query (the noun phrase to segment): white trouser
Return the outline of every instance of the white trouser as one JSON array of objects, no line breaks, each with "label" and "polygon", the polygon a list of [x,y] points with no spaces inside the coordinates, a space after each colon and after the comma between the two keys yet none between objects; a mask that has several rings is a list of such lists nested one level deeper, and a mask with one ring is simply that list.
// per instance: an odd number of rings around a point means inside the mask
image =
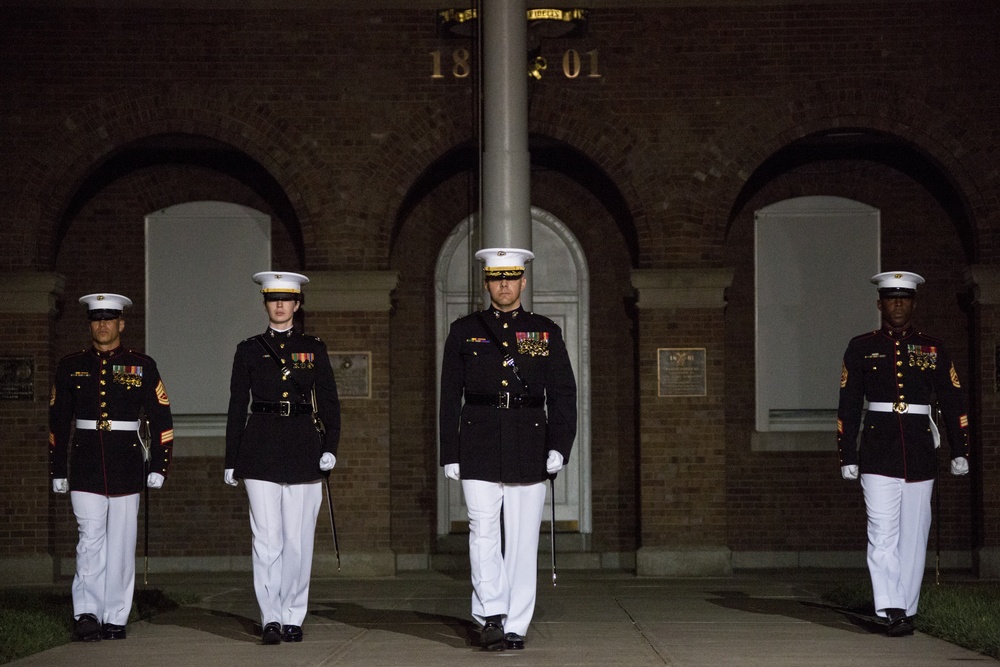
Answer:
[{"label": "white trouser", "polygon": [[[535,606],[539,533],[546,495],[546,483],[522,484],[506,484],[476,480],[461,480],[470,523],[470,559],[472,586],[472,616],[482,625],[488,616],[505,615],[504,630],[524,636],[528,630]],[[504,543],[502,554],[500,521],[502,507],[504,520]]]},{"label": "white trouser", "polygon": [[135,569],[135,556],[139,494],[111,497],[93,493],[72,491],[70,495],[72,507],[78,523],[79,539],[76,550],[76,571],[72,586],[72,594],[75,619],[85,613],[94,614],[100,622],[126,626],[131,609],[134,591]]},{"label": "white trouser", "polygon": [[250,509],[250,520],[253,537],[253,574],[255,591],[261,614],[261,623],[278,622],[283,625],[302,625],[307,611],[316,522],[322,500],[321,481],[299,484],[281,484],[251,479],[245,479]]},{"label": "white trouser", "polygon": [[908,616],[916,615],[925,565],[929,531],[932,519],[931,500],[934,481],[907,482],[902,479],[864,473],[860,478],[866,504],[868,520],[867,527],[868,540],[867,559],[872,583],[875,611],[880,616],[885,617],[887,608],[903,608]]}]

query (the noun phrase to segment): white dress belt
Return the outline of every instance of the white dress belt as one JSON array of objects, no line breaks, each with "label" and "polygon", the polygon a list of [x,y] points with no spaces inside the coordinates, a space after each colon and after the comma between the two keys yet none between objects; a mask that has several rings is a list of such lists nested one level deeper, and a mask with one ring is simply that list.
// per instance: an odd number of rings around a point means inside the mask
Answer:
[{"label": "white dress belt", "polygon": [[929,420],[933,440],[936,448],[940,448],[940,432],[931,414],[931,406],[926,404],[910,404],[903,402],[870,402],[867,410],[875,412],[895,412],[901,414],[927,415]]},{"label": "white dress belt", "polygon": [[917,414],[930,415],[931,410],[930,405],[922,404],[910,404],[903,402],[870,402],[867,410],[877,412],[896,412],[902,414]]},{"label": "white dress belt", "polygon": [[75,425],[77,429],[88,430],[121,431],[138,431],[141,423],[139,420],[132,421],[114,420],[97,420],[75,419]]}]

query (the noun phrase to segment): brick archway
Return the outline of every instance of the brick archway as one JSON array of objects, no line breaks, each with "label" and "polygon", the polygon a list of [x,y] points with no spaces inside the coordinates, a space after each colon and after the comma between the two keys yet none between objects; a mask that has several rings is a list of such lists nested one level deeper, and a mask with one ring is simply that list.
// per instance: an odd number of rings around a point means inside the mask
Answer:
[{"label": "brick archway", "polygon": [[[857,91],[853,98],[834,99],[817,89],[802,91],[797,97],[751,107],[703,147],[700,161],[704,166],[704,192],[694,194],[699,201],[713,203],[702,207],[700,216],[718,243],[723,243],[734,212],[729,207],[739,200],[753,174],[774,155],[808,137],[850,128],[891,137],[926,157],[928,163],[939,169],[941,179],[949,182],[964,205],[971,228],[967,232],[979,257],[995,255],[992,230],[999,221],[995,219],[1000,213],[1000,197],[983,182],[989,172],[983,165],[990,164],[983,140],[990,134],[971,116],[961,136],[954,134],[955,116],[929,103],[922,92],[886,84],[875,86],[859,81],[844,81],[835,87]],[[952,109],[962,109],[961,101],[954,99]]]},{"label": "brick archway", "polygon": [[33,229],[32,268],[50,269],[56,257],[60,221],[89,177],[128,145],[151,137],[172,135],[206,137],[231,147],[262,167],[282,189],[300,224],[308,262],[323,261],[313,255],[316,219],[324,217],[326,202],[336,201],[332,182],[317,181],[316,175],[325,171],[306,137],[273,114],[250,94],[237,95],[206,88],[177,85],[167,92],[126,90],[83,106],[67,118],[62,132],[54,133],[45,146],[26,161],[20,170],[25,192],[19,209],[10,213],[12,227],[25,226]]}]

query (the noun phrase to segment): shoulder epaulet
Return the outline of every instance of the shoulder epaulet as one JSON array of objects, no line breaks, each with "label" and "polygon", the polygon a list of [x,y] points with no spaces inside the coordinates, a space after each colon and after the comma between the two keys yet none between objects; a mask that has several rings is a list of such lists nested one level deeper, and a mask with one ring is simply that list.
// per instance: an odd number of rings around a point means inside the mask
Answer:
[{"label": "shoulder epaulet", "polygon": [[922,332],[918,331],[916,335],[917,335],[941,345],[945,344],[944,343],[943,339],[938,337],[926,334]]},{"label": "shoulder epaulet", "polygon": [[133,349],[127,348],[126,351],[130,354],[147,359],[150,361],[154,361],[150,356],[142,352]]},{"label": "shoulder epaulet", "polygon": [[65,361],[87,354],[88,350],[84,349],[78,351],[72,352],[66,355],[60,359],[60,362]]},{"label": "shoulder epaulet", "polygon": [[558,326],[553,319],[547,316],[538,313],[532,312],[528,313],[533,316],[541,319],[555,326]]},{"label": "shoulder epaulet", "polygon": [[863,340],[874,336],[879,334],[879,330],[872,330],[874,331],[867,332],[856,336],[851,339],[851,342]]}]

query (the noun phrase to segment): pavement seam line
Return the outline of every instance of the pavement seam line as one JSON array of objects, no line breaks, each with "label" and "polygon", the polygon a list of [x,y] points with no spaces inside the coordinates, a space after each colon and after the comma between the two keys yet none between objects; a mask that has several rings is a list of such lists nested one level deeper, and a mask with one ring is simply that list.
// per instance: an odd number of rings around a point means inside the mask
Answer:
[{"label": "pavement seam line", "polygon": [[661,661],[665,665],[669,665],[671,664],[659,651],[646,635],[637,621],[632,615],[624,606],[618,596],[614,596],[615,602],[622,611],[629,619],[644,642]]}]

